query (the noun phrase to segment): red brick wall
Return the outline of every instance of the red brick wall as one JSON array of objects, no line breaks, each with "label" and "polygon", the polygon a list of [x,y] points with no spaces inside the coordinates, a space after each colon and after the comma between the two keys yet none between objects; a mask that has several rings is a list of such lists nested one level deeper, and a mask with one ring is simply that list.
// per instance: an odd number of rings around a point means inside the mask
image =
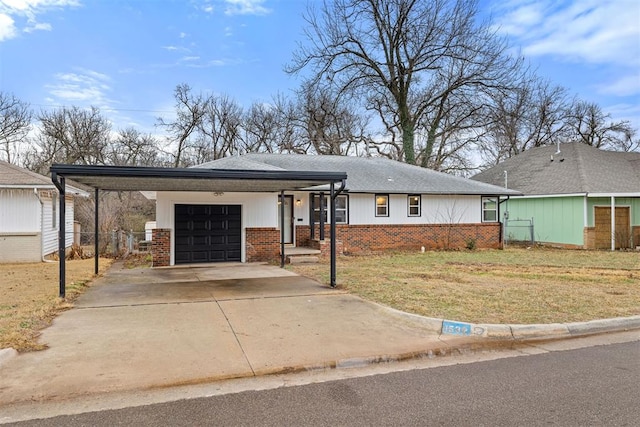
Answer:
[{"label": "red brick wall", "polygon": [[161,229],[157,228],[152,230],[152,243],[151,247],[152,259],[152,265],[155,267],[168,266],[170,265],[171,243],[171,229]]},{"label": "red brick wall", "polygon": [[[475,239],[476,248],[500,248],[500,223],[484,223],[482,224],[425,225],[336,225],[337,237],[336,245],[338,254],[347,253],[355,253],[393,249],[400,250],[418,250],[423,246],[427,249],[461,249],[467,246],[469,239]],[[246,228],[246,262],[280,262],[280,232],[276,227]],[[152,245],[153,266],[168,266],[170,262],[170,229],[154,229]],[[301,246],[310,246],[310,226],[296,226],[296,245]],[[325,230],[326,242],[314,242],[315,246],[322,250],[322,256],[328,256],[330,235],[329,224]],[[316,232],[316,239],[320,235]]]},{"label": "red brick wall", "polygon": [[295,233],[296,242],[296,246],[309,246],[310,236],[310,226],[306,225],[297,225]]},{"label": "red brick wall", "polygon": [[[479,223],[477,224],[438,224],[374,225],[337,225],[336,230],[338,246],[342,246],[345,253],[356,253],[370,251],[381,251],[390,249],[403,250],[418,250],[423,246],[427,249],[464,249],[473,238],[476,248],[501,248],[501,223]],[[298,235],[297,242],[301,245],[309,245],[310,226],[303,231],[304,226],[298,226]],[[329,228],[327,224],[325,235],[326,240],[330,239]],[[318,231],[316,226],[316,238],[318,238]]]},{"label": "red brick wall", "polygon": [[246,262],[278,262],[280,258],[280,230],[275,228],[264,227],[260,228],[246,228]]}]

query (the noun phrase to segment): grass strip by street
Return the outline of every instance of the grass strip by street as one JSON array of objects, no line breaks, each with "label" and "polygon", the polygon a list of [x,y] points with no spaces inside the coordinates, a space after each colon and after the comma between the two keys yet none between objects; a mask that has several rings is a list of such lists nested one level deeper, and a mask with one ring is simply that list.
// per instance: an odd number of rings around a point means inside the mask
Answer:
[{"label": "grass strip by street", "polygon": [[[339,287],[364,298],[404,311],[435,318],[443,318],[474,323],[499,323],[522,324],[579,322],[599,319],[640,315],[640,252],[583,251],[540,248],[525,249],[510,248],[503,250],[449,251],[418,253],[394,253],[338,257],[337,276]],[[323,283],[329,283],[329,270],[326,264],[297,264],[289,267],[293,271],[316,279]]]},{"label": "grass strip by street", "polygon": [[[68,260],[66,264],[66,299],[58,298],[58,275],[59,263],[0,264],[0,349],[11,347],[21,352],[39,350],[46,347],[38,342],[38,337],[41,329],[49,325],[57,314],[73,306],[73,302],[86,288],[94,277],[94,259]],[[113,260],[109,259],[100,259],[99,275],[103,273],[111,264]]]}]

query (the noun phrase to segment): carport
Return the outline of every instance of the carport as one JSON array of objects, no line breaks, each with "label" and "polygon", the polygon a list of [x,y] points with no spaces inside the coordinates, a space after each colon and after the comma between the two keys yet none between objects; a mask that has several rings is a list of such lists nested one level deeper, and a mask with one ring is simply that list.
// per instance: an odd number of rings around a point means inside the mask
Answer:
[{"label": "carport", "polygon": [[68,180],[93,188],[95,192],[95,216],[94,220],[95,240],[95,256],[94,273],[98,274],[98,233],[99,191],[177,191],[222,192],[254,192],[279,193],[280,201],[280,263],[283,268],[285,260],[284,247],[284,196],[285,191],[308,190],[328,187],[330,198],[330,249],[331,287],[336,287],[336,225],[335,220],[336,198],[344,189],[347,177],[345,172],[337,172],[274,170],[241,170],[186,168],[170,168],[103,166],[55,164],[50,167],[52,181],[60,193],[58,215],[59,213],[59,296],[65,298],[66,263],[65,258],[65,236],[66,232],[65,217],[66,206],[65,202],[66,182]]}]

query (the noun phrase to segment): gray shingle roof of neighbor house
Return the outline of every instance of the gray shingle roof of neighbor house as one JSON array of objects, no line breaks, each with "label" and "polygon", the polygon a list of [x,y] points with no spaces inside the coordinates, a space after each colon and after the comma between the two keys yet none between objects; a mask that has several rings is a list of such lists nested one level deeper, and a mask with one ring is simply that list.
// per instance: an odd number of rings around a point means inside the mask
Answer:
[{"label": "gray shingle roof of neighbor house", "polygon": [[575,142],[560,144],[559,149],[556,145],[540,147],[528,150],[474,176],[473,180],[504,186],[505,179],[504,172],[507,172],[508,188],[519,190],[526,195],[538,195],[592,193],[640,193],[640,152],[618,152],[606,151],[581,143]]},{"label": "gray shingle roof of neighbor house", "polygon": [[353,193],[386,193],[407,194],[411,193],[432,194],[485,195],[519,195],[519,192],[415,166],[384,158],[324,155],[284,154],[266,154],[250,153],[244,155],[223,158],[196,166],[200,168],[225,169],[275,169],[295,171],[338,171],[347,173],[346,190]]},{"label": "gray shingle roof of neighbor house", "polygon": [[42,188],[55,188],[50,178],[6,162],[4,161],[0,161],[0,187],[11,188],[39,187]]}]

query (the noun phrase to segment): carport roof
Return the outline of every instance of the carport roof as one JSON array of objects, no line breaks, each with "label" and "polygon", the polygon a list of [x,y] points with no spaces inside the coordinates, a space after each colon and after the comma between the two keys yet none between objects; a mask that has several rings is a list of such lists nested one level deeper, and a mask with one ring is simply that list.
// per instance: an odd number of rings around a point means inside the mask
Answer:
[{"label": "carport roof", "polygon": [[50,169],[54,181],[60,176],[91,188],[110,191],[200,191],[223,192],[276,192],[284,190],[297,190],[345,180],[348,175],[344,172],[273,170],[244,170],[185,168],[127,167],[115,166],[98,166],[55,164]]}]

